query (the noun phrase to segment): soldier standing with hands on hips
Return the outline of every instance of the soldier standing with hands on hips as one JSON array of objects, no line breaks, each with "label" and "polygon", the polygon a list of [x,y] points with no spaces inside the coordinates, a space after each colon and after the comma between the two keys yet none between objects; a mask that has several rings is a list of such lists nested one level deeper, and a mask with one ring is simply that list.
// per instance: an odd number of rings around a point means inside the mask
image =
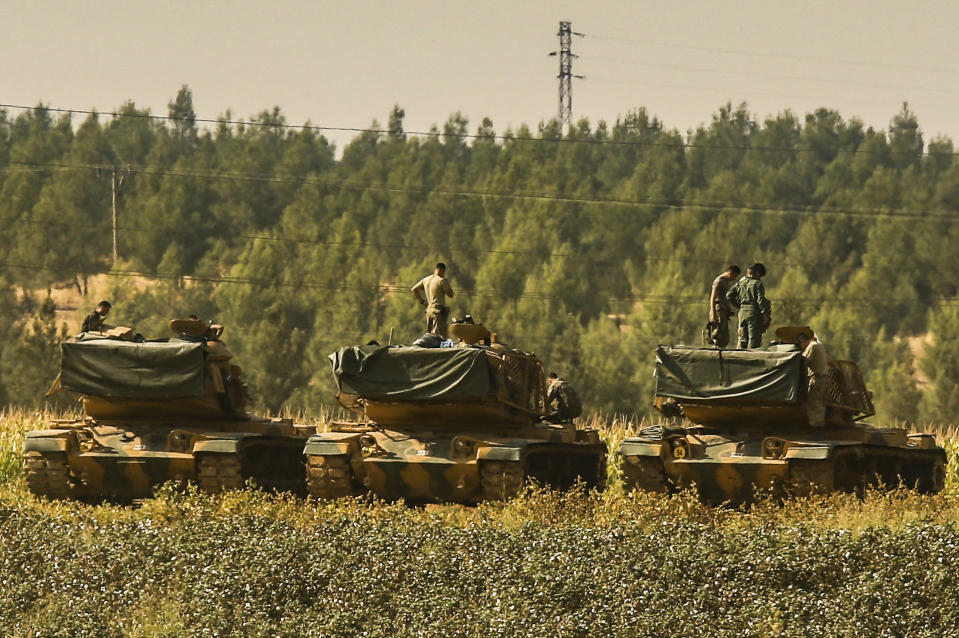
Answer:
[{"label": "soldier standing with hands on hips", "polygon": [[427,332],[438,334],[445,339],[447,338],[447,326],[449,314],[449,308],[445,302],[447,297],[452,298],[454,294],[449,281],[445,278],[446,266],[442,261],[435,265],[434,273],[424,278],[412,287],[411,291],[418,302],[426,308],[427,326]]}]

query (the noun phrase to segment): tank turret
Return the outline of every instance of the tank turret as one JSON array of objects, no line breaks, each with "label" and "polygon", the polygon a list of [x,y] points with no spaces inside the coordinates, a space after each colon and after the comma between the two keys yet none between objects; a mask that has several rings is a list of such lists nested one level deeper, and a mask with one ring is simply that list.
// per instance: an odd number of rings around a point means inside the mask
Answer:
[{"label": "tank turret", "polygon": [[309,493],[326,499],[371,492],[382,498],[413,501],[468,502],[512,497],[527,478],[562,490],[580,481],[589,487],[605,486],[606,447],[595,430],[545,422],[546,392],[542,363],[533,355],[498,344],[479,323],[459,330],[454,323],[450,333],[461,340],[458,347],[440,348],[364,346],[343,348],[329,356],[341,404],[362,414],[362,421],[334,423],[330,431],[312,436],[306,446]]},{"label": "tank turret", "polygon": [[55,498],[112,498],[122,500],[149,496],[154,486],[165,481],[197,481],[203,491],[215,492],[241,486],[248,478],[267,488],[298,491],[303,488],[302,445],[307,433],[287,419],[269,419],[246,414],[248,394],[240,368],[221,339],[222,327],[188,319],[169,322],[176,337],[147,341],[127,329],[101,333],[84,333],[62,344],[60,372],[49,395],[67,391],[80,395],[86,418],[56,420],[46,429],[27,433],[24,444],[27,483],[33,494]]},{"label": "tank turret", "polygon": [[61,368],[56,388],[81,394],[85,413],[92,418],[155,419],[159,417],[189,417],[195,419],[245,419],[248,390],[242,379],[242,369],[232,361],[234,356],[219,338],[222,328],[214,335],[208,333],[211,327],[197,320],[172,320],[169,325],[177,337],[150,341],[114,337],[97,333],[85,333],[61,345]]},{"label": "tank turret", "polygon": [[797,334],[813,331],[800,327],[784,327],[776,331],[780,341],[764,348],[748,350],[660,346],[656,353],[654,405],[669,421],[643,429],[638,436],[625,439],[619,450],[627,487],[667,493],[694,485],[705,501],[742,503],[765,491],[777,494],[841,491],[863,493],[867,487],[895,487],[902,485],[924,492],[938,492],[944,488],[945,452],[936,445],[935,435],[911,433],[901,428],[878,428],[859,421],[876,414],[858,366],[853,361],[829,360],[814,388],[806,358],[793,341]]}]

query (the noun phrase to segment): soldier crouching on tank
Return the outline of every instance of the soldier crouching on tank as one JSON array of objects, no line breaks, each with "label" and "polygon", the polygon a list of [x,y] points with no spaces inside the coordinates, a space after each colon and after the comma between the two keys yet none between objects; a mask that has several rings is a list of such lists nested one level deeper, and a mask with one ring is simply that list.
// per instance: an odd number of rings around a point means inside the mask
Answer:
[{"label": "soldier crouching on tank", "polygon": [[558,377],[557,373],[551,371],[548,376],[547,408],[548,412],[546,420],[552,423],[572,423],[573,419],[582,414],[582,404],[576,391],[571,384],[564,379]]},{"label": "soldier crouching on tank", "polygon": [[815,337],[811,338],[809,334],[802,332],[797,336],[796,343],[802,352],[806,363],[809,380],[807,402],[807,414],[810,427],[823,427],[825,423],[825,394],[829,377],[828,358],[824,347]]},{"label": "soldier crouching on tank", "polygon": [[105,328],[104,320],[109,313],[112,307],[110,301],[102,300],[98,304],[93,312],[86,316],[82,324],[81,332],[101,331]]}]

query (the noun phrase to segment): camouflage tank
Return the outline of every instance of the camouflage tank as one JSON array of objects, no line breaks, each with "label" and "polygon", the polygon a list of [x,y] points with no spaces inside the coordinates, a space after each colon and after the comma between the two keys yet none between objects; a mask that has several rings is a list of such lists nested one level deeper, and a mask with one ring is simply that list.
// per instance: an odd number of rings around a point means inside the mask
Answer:
[{"label": "camouflage tank", "polygon": [[796,333],[809,328],[783,327],[776,332],[783,343],[755,350],[723,350],[661,345],[657,350],[655,406],[667,417],[684,417],[695,425],[656,425],[642,429],[638,436],[625,439],[619,449],[626,488],[669,493],[694,485],[705,503],[746,503],[761,491],[780,496],[839,491],[863,494],[867,487],[895,488],[901,485],[928,494],[943,490],[946,456],[933,434],[909,433],[903,428],[876,428],[856,420],[876,413],[857,364],[850,361],[829,361],[825,395],[826,419],[824,427],[810,426],[807,367],[803,355],[792,342]]},{"label": "camouflage tank", "polygon": [[450,333],[463,339],[459,347],[441,348],[363,346],[343,348],[330,356],[340,404],[364,415],[363,421],[331,423],[330,431],[311,436],[306,446],[308,492],[317,498],[334,498],[370,493],[387,500],[403,498],[408,502],[474,502],[506,499],[518,494],[527,478],[557,489],[568,489],[579,481],[591,489],[605,487],[607,448],[593,429],[579,429],[572,423],[544,423],[547,406],[543,366],[535,356],[490,341],[488,332],[480,325],[453,324]]},{"label": "camouflage tank", "polygon": [[210,335],[210,326],[194,320],[173,320],[169,325],[179,337],[154,341],[132,340],[130,331],[114,329],[107,333],[84,333],[62,345],[60,373],[50,394],[68,390],[81,396],[86,418],[53,420],[46,429],[28,432],[24,442],[26,481],[32,493],[50,498],[111,499],[126,500],[150,496],[155,485],[167,481],[196,481],[202,490],[213,493],[242,486],[248,477],[267,489],[299,491],[304,490],[302,448],[307,434],[288,419],[270,419],[251,416],[244,410],[248,397],[241,370],[219,336],[220,326]]}]

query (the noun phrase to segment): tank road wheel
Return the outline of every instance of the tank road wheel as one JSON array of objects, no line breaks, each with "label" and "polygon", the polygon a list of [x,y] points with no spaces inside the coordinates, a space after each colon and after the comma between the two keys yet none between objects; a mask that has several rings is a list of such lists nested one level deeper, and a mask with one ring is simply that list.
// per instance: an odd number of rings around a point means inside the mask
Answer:
[{"label": "tank road wheel", "polygon": [[347,456],[337,456],[307,455],[307,486],[310,495],[318,499],[336,499],[355,495],[353,473]]},{"label": "tank road wheel", "polygon": [[485,461],[480,464],[480,474],[483,496],[483,500],[508,500],[518,495],[522,487],[524,478],[524,469],[521,463],[516,461]]},{"label": "tank road wheel", "polygon": [[68,476],[68,468],[65,453],[55,453],[28,452],[24,463],[28,488],[34,495],[46,497],[52,499],[64,499],[70,496],[70,484]]},{"label": "tank road wheel", "polygon": [[670,493],[674,491],[664,468],[662,460],[658,457],[624,456],[622,463],[624,485],[627,491],[638,489],[651,492],[662,493]]},{"label": "tank road wheel", "polygon": [[213,494],[221,493],[225,490],[242,488],[243,484],[240,459],[234,454],[203,454],[198,457],[197,464],[197,476],[200,489],[205,492]]}]

